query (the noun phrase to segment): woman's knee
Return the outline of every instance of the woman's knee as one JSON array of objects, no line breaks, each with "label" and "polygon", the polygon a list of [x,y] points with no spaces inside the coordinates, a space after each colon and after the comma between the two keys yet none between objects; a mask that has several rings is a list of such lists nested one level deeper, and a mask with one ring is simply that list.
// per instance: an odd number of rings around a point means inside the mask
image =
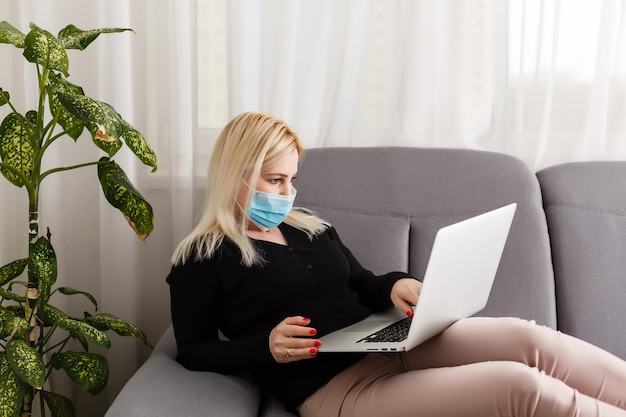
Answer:
[{"label": "woman's knee", "polygon": [[506,364],[506,370],[502,372],[504,380],[500,380],[499,405],[499,409],[504,413],[501,415],[540,416],[553,416],[594,415],[599,403],[594,399],[582,395],[576,390],[557,378],[555,378],[536,368],[513,362]]},{"label": "woman's knee", "polygon": [[519,319],[507,318],[505,326],[508,326],[507,335],[510,342],[521,357],[520,361],[530,367],[535,367],[547,372],[550,374],[555,366],[557,357],[566,353],[567,349],[567,344],[562,342],[562,334],[559,332],[546,326],[536,324],[534,320],[530,321]]},{"label": "woman's knee", "polygon": [[499,411],[500,415],[521,415],[526,416],[545,415],[541,410],[552,409],[555,402],[560,400],[553,395],[554,391],[550,387],[551,383],[550,378],[536,368],[515,362],[503,362],[498,364],[498,376],[494,382],[496,407]]},{"label": "woman's knee", "polygon": [[531,366],[537,366],[541,369],[549,369],[553,366],[558,348],[559,355],[563,353],[558,340],[558,333],[551,329],[537,324],[533,322],[515,318],[496,318],[474,317],[459,321],[438,336],[406,353],[407,365],[409,369],[423,369],[437,367],[455,366],[488,361],[510,361],[519,362]]}]

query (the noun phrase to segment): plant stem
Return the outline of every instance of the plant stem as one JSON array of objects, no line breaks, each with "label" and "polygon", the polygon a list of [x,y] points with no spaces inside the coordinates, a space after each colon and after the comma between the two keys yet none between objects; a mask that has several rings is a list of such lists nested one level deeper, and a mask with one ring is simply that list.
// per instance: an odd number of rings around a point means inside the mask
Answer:
[{"label": "plant stem", "polygon": [[40,152],[43,155],[48,146],[54,142],[57,139],[65,134],[65,131],[64,131],[57,135],[53,136],[54,129],[58,122],[61,113],[61,109],[59,108],[53,118],[46,126],[43,130],[42,136],[45,136],[48,131],[48,137],[42,145]]},{"label": "plant stem", "polygon": [[59,133],[56,135],[48,138],[42,147],[40,151],[41,154],[43,154],[48,147],[57,139],[67,134],[66,133],[64,130],[63,132]]},{"label": "plant stem", "polygon": [[[37,66],[39,86],[39,99],[37,116],[37,120],[34,132],[33,143],[34,156],[30,182],[31,187],[27,189],[29,198],[28,241],[29,260],[34,258],[34,245],[39,237],[39,215],[38,211],[39,195],[39,190],[42,154],[40,151],[43,144],[43,128],[45,96],[45,85],[48,75],[48,70],[45,66],[40,74],[39,70],[39,66]],[[38,288],[38,279],[34,275],[29,266],[27,274],[28,278],[27,301],[25,311],[25,318],[30,321],[32,329],[26,336],[31,346],[36,345],[36,335],[38,327],[43,332],[43,325],[37,322],[37,301],[39,297]],[[34,389],[29,386],[25,395],[22,407],[22,416],[30,416],[34,394]]]},{"label": "plant stem", "polygon": [[97,161],[93,162],[92,162],[75,165],[66,167],[61,167],[53,169],[51,169],[41,174],[40,179],[42,180],[49,175],[59,172],[76,169],[84,167],[98,165],[102,163],[103,162]]},{"label": "plant stem", "polygon": [[[69,340],[69,337],[51,346],[46,349],[42,351],[42,354],[47,354],[51,351],[62,345],[61,350],[66,345]],[[49,331],[45,341],[44,340],[44,344],[47,344],[51,335],[53,334],[57,327],[55,326],[53,329]]]},{"label": "plant stem", "polygon": [[[35,129],[35,138],[37,139],[38,147],[40,147],[43,145],[44,133],[45,133],[43,124],[44,120],[45,103],[46,99],[46,84],[48,81],[49,70],[45,65],[39,74],[39,95],[37,115],[37,123]],[[38,70],[39,73],[39,66],[37,66]]]},{"label": "plant stem", "polygon": [[10,100],[6,92],[0,90],[0,94],[5,100],[10,107],[12,109],[13,113],[17,113],[19,114],[17,110],[13,105]]}]

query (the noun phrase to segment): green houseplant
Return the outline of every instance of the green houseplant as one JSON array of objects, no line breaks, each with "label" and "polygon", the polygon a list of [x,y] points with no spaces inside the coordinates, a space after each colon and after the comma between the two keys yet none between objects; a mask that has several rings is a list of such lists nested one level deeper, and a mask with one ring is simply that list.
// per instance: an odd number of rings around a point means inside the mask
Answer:
[{"label": "green houseplant", "polygon": [[[61,30],[57,36],[32,24],[26,35],[5,21],[0,23],[0,43],[10,44],[21,50],[25,59],[36,67],[36,80],[38,88],[37,109],[20,111],[12,104],[10,92],[0,88],[0,104],[8,113],[0,125],[0,173],[12,184],[25,190],[28,196],[29,212],[24,219],[29,229],[24,241],[28,248],[28,257],[10,262],[0,268],[0,417],[30,415],[34,400],[38,398],[42,416],[49,410],[53,416],[74,416],[75,411],[71,400],[46,389],[45,382],[53,371],[63,371],[77,384],[93,395],[102,391],[108,380],[108,365],[105,356],[89,351],[90,344],[110,348],[109,330],[124,336],[135,336],[149,346],[144,333],[134,325],[110,314],[97,312],[97,302],[91,294],[71,288],[57,286],[57,261],[48,230],[46,237],[39,231],[39,195],[46,178],[56,173],[91,166],[97,169],[102,190],[109,203],[121,211],[141,240],[145,240],[153,228],[153,209],[130,182],[122,169],[112,158],[124,143],[142,162],[156,171],[156,156],[142,135],[109,105],[86,96],[82,88],[68,81],[69,71],[68,49],[83,50],[101,34],[129,31],[121,28],[81,30],[71,24]],[[77,141],[86,128],[94,142],[106,155],[96,161],[44,170],[42,161],[46,151],[60,138],[67,137]],[[54,300],[63,296],[85,296],[94,306],[94,312],[85,312],[83,317],[72,317],[54,306]]]}]

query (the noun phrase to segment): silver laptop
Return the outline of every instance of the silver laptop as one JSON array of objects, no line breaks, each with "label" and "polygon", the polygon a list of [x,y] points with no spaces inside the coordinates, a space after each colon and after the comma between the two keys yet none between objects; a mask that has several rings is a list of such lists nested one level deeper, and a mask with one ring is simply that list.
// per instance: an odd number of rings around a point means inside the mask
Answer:
[{"label": "silver laptop", "polygon": [[[360,322],[322,337],[319,352],[375,352],[406,351],[435,336],[460,319],[468,317],[482,310],[486,305],[515,212],[517,205],[514,203],[442,228],[437,232],[426,270],[420,297],[414,309],[413,319],[408,319],[404,313],[395,308],[372,315]],[[399,330],[401,335],[395,335],[395,330]]]}]

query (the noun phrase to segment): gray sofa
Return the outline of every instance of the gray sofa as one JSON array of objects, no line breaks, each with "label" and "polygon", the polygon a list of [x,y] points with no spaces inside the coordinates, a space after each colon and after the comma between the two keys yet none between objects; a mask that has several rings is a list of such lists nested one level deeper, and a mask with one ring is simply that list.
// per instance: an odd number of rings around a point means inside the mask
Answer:
[{"label": "gray sofa", "polygon": [[[376,272],[400,269],[417,276],[423,275],[435,233],[440,227],[512,202],[519,205],[488,304],[479,315],[523,317],[559,329],[592,342],[626,359],[626,162],[595,162],[562,164],[533,173],[518,159],[498,153],[452,149],[389,148],[329,148],[308,150],[302,160],[296,185],[298,192],[297,204],[314,210],[334,224],[343,239],[365,266]],[[161,338],[151,356],[129,381],[106,413],[106,417],[211,416],[292,416],[274,399],[266,395],[244,375],[225,375],[187,371],[175,361],[175,342],[171,326]]]}]

